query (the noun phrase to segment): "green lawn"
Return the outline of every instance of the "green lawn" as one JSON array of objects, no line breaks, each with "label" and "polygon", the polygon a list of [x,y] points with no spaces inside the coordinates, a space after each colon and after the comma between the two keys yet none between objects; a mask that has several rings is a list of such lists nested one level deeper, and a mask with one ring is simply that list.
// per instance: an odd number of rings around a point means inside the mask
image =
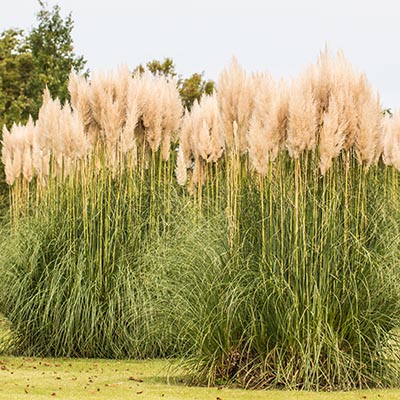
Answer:
[{"label": "green lawn", "polygon": [[283,391],[247,391],[235,389],[190,387],[183,384],[178,372],[171,372],[168,361],[126,361],[104,360],[68,359],[52,359],[30,358],[0,356],[0,399],[8,400],[13,399],[48,399],[52,398],[67,399],[153,399],[173,400],[177,399],[188,400],[223,400],[236,399],[301,400],[314,399],[318,400],[381,399],[400,399],[400,390],[380,390],[330,393],[293,392]]}]

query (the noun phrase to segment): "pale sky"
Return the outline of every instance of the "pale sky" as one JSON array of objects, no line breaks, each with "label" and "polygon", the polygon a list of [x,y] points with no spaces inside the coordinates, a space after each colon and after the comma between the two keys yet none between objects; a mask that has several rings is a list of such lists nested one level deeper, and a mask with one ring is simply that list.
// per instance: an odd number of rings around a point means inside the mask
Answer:
[{"label": "pale sky", "polygon": [[[73,35],[76,52],[86,57],[90,71],[111,69],[125,63],[132,69],[138,64],[154,59],[173,58],[178,72],[185,76],[195,72],[205,71],[205,78],[217,79],[220,72],[234,54],[248,71],[268,70],[276,77],[294,78],[306,65],[315,62],[321,49],[327,44],[331,52],[342,48],[346,56],[356,68],[365,72],[373,85],[379,91],[384,107],[400,108],[400,0],[394,0],[263,0],[164,0],[48,0],[49,5],[59,4],[63,15],[71,12],[75,25]],[[1,0],[0,15],[0,31],[13,27],[28,29],[36,24],[35,13],[40,9],[36,0]]]}]

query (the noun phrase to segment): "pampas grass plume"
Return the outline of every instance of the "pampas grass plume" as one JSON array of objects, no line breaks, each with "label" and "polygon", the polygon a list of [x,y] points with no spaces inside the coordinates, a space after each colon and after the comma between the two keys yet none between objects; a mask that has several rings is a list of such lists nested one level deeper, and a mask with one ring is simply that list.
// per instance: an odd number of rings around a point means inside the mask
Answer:
[{"label": "pampas grass plume", "polygon": [[[252,78],[248,76],[244,69],[241,67],[236,58],[233,58],[228,68],[225,68],[220,75],[218,83],[218,88],[217,93],[219,106],[225,134],[226,148],[231,149],[235,148],[241,153],[247,151],[247,136],[253,109],[254,89],[254,83]],[[233,126],[235,122],[238,126],[237,133],[235,136]]]},{"label": "pampas grass plume", "polygon": [[314,150],[316,145],[316,133],[318,124],[317,115],[317,106],[310,82],[306,77],[302,77],[298,82],[294,82],[291,89],[289,102],[288,119],[287,146],[290,156],[294,158],[298,158],[302,152]]},{"label": "pampas grass plume", "polygon": [[342,149],[345,141],[345,131],[347,127],[347,121],[343,117],[342,107],[343,101],[331,94],[329,101],[329,105],[327,110],[323,116],[323,123],[320,131],[319,142],[320,166],[321,174],[325,175],[326,171],[331,167],[333,158],[337,157]]},{"label": "pampas grass plume", "polygon": [[383,160],[387,166],[393,166],[400,171],[400,111],[398,110],[394,112],[393,117],[385,116],[383,123],[384,130],[383,151]]}]

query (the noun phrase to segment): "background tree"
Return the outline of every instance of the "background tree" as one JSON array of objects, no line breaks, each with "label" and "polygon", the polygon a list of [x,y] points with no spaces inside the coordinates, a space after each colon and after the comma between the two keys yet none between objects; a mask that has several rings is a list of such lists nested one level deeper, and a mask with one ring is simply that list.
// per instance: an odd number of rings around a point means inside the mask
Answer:
[{"label": "background tree", "polygon": [[179,89],[180,95],[182,99],[183,104],[187,109],[191,109],[192,105],[196,100],[199,101],[202,95],[205,94],[209,95],[213,93],[215,86],[214,82],[211,80],[205,80],[202,73],[194,73],[188,78],[181,80],[179,85]]},{"label": "background tree", "polygon": [[35,64],[26,42],[23,31],[11,29],[3,32],[0,36],[0,122],[1,126],[6,125],[10,127],[13,122],[21,120],[25,121],[35,108],[33,104],[35,100],[30,92],[29,86],[29,82],[36,77]]},{"label": "background tree", "polygon": [[182,76],[178,75],[175,69],[175,65],[172,59],[167,57],[163,62],[156,60],[149,61],[145,68],[141,63],[134,69],[134,73],[144,73],[146,70],[155,76],[159,75],[164,76],[170,79],[178,78],[177,83],[178,88],[184,107],[190,109],[195,101],[200,99],[203,94],[212,94],[215,88],[215,83],[211,80],[206,80],[204,77],[204,72],[200,73],[193,73],[189,78],[183,78]]},{"label": "background tree", "polygon": [[74,51],[72,38],[73,22],[71,13],[64,19],[61,15],[59,6],[54,6],[50,11],[43,2],[39,1],[40,9],[36,16],[39,24],[27,34],[22,30],[9,29],[0,34],[0,125],[10,127],[13,122],[26,122],[30,114],[36,118],[41,102],[43,90],[47,85],[52,95],[59,97],[62,102],[68,98],[68,76],[71,70],[82,72],[86,62],[82,56],[77,56]]},{"label": "background tree", "polygon": [[167,57],[168,58],[165,58],[163,62],[156,60],[151,61],[146,64],[148,70],[154,75],[161,75],[166,77],[167,78],[171,79],[176,78],[177,74],[175,70],[175,66],[172,59]]},{"label": "background tree", "polygon": [[[42,100],[42,93],[47,84],[52,95],[59,97],[62,102],[68,98],[68,77],[71,70],[82,73],[86,62],[82,56],[77,56],[74,51],[71,33],[74,25],[71,14],[63,19],[59,5],[49,10],[44,2],[39,1],[40,9],[36,16],[38,24],[31,31],[27,33],[19,29],[10,29],[3,31],[0,35],[0,139],[2,135],[2,128],[5,124],[9,129],[14,122],[26,123],[30,115],[36,119]],[[7,204],[7,190],[4,178],[4,166],[0,162],[0,209]]]},{"label": "background tree", "polygon": [[38,81],[32,83],[31,88],[33,92],[39,91],[41,93],[46,85],[53,96],[57,96],[63,102],[68,99],[68,79],[70,71],[81,72],[84,68],[86,62],[83,56],[77,56],[74,51],[72,35],[71,37],[74,24],[71,13],[64,19],[62,17],[60,13],[60,8],[57,4],[52,10],[47,9],[44,3],[39,0],[41,8],[37,15],[38,26],[32,29],[27,39],[36,67]]}]

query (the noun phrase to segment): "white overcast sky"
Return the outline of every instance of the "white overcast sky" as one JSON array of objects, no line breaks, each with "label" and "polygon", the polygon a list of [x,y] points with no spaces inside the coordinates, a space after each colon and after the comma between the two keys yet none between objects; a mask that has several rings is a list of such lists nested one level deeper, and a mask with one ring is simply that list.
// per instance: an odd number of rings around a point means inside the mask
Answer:
[{"label": "white overcast sky", "polygon": [[[48,0],[49,7],[59,3],[64,16],[71,11],[75,25],[73,33],[76,53],[86,56],[90,70],[109,69],[125,63],[131,68],[153,59],[173,58],[178,72],[185,76],[195,72],[204,71],[207,78],[217,79],[219,73],[234,54],[247,70],[268,70],[277,78],[281,76],[288,78],[295,76],[307,65],[316,61],[320,50],[327,44],[331,51],[342,49],[355,67],[366,72],[373,85],[378,89],[385,107],[400,108],[400,0],[196,0]],[[28,29],[36,24],[35,13],[40,9],[36,0],[1,0],[0,15],[0,31],[13,27]]]}]

